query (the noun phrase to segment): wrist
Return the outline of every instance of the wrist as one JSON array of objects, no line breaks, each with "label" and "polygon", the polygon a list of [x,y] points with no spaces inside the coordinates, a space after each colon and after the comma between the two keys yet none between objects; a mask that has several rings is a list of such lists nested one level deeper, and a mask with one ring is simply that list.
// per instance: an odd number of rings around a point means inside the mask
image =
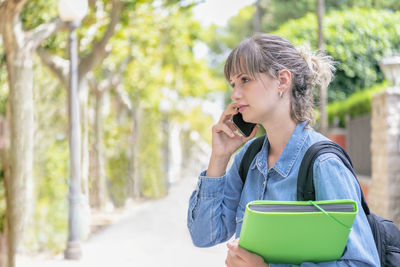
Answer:
[{"label": "wrist", "polygon": [[227,156],[217,155],[213,153],[212,153],[207,171],[206,172],[206,176],[211,177],[219,177],[224,175],[226,171],[227,166],[230,159],[230,156]]}]

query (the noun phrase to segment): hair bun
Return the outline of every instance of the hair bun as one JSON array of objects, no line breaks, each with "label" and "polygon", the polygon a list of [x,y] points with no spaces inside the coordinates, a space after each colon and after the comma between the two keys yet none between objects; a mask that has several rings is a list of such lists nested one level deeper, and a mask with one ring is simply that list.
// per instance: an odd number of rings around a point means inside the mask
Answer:
[{"label": "hair bun", "polygon": [[327,87],[332,79],[335,69],[334,65],[333,58],[320,51],[316,52],[312,51],[309,44],[307,44],[296,47],[296,49],[301,57],[307,64],[313,76],[311,82],[312,87],[318,86],[323,87]]}]

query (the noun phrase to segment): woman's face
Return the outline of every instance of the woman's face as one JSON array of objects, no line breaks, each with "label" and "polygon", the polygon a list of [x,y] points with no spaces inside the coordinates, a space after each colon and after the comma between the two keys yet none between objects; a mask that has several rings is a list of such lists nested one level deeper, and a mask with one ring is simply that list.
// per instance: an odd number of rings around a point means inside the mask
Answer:
[{"label": "woman's face", "polygon": [[232,100],[237,103],[237,107],[242,114],[245,121],[262,124],[266,123],[268,121],[277,117],[279,106],[278,104],[280,99],[279,94],[279,80],[263,73],[258,73],[255,80],[245,73],[239,73],[230,77],[230,83],[233,89],[231,97]]}]

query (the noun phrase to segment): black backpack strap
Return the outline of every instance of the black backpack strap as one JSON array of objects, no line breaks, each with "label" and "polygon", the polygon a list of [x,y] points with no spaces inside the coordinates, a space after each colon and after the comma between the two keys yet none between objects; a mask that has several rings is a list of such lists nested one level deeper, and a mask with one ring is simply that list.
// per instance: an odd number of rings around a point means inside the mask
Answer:
[{"label": "black backpack strap", "polygon": [[248,171],[253,160],[257,154],[261,149],[265,138],[265,134],[264,136],[257,137],[249,146],[244,154],[240,164],[238,171],[244,186]]},{"label": "black backpack strap", "polygon": [[[331,141],[320,141],[310,146],[305,154],[301,163],[298,176],[297,189],[297,200],[302,201],[315,200],[315,189],[313,179],[313,164],[317,157],[323,154],[328,153],[332,153],[339,157],[347,168],[351,171],[355,178],[358,184],[360,185],[353,168],[353,166],[350,158],[346,151],[339,145]],[[361,203],[364,210],[365,214],[370,214],[370,211],[366,201],[362,190],[360,186],[361,196]]]}]

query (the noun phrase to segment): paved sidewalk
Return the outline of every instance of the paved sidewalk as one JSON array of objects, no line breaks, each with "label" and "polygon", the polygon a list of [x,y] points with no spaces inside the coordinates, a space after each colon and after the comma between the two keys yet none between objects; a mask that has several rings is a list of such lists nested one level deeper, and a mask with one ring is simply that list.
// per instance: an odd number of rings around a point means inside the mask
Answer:
[{"label": "paved sidewalk", "polygon": [[188,200],[196,182],[195,178],[187,178],[180,181],[171,187],[169,196],[164,199],[145,202],[135,207],[114,224],[97,233],[83,244],[83,258],[79,261],[69,261],[63,260],[61,255],[53,260],[45,260],[33,259],[23,256],[17,257],[17,267],[89,267],[93,266],[100,267],[129,267],[216,267],[225,266],[224,262],[227,250],[225,244],[210,248],[197,248],[193,246],[186,226],[186,216]]}]

